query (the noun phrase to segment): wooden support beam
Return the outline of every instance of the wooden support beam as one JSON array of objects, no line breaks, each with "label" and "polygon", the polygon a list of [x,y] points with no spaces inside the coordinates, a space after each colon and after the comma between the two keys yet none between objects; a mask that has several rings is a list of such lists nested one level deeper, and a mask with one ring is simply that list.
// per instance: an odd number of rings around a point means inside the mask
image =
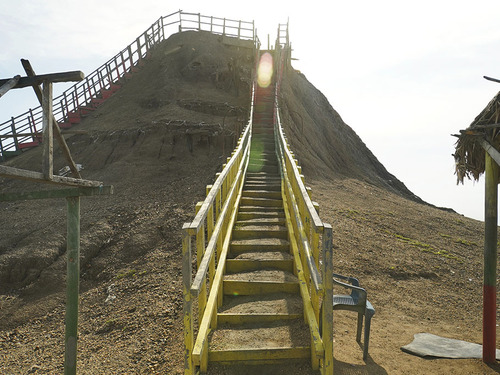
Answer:
[{"label": "wooden support beam", "polygon": [[104,184],[100,181],[96,181],[88,180],[78,179],[53,175],[51,180],[46,180],[43,173],[10,167],[4,165],[0,165],[0,177],[12,178],[26,180],[36,182],[40,182],[59,185],[73,186],[92,187],[98,187]]},{"label": "wooden support beam", "polygon": [[43,86],[42,100],[43,120],[43,138],[42,161],[42,172],[46,180],[51,180],[53,175],[53,125],[52,121],[53,117],[52,106],[52,82],[44,81]]},{"label": "wooden support beam", "polygon": [[0,84],[0,97],[16,86],[20,78],[20,75],[16,75],[16,76],[12,78],[7,80],[8,81],[3,84],[4,85]]},{"label": "wooden support beam", "polygon": [[[81,179],[82,178],[79,172],[75,162],[73,160],[69,149],[55,118],[52,119],[54,135],[60,146],[64,156],[67,161],[73,176],[73,177]],[[30,77],[36,76],[36,75],[29,61],[30,60],[20,59],[26,74]],[[35,84],[33,88],[40,104],[42,105],[42,92],[39,85]]]},{"label": "wooden support beam", "polygon": [[[60,82],[77,82],[83,80],[85,76],[83,72],[79,71],[70,71],[68,72],[54,73],[32,76],[20,77],[16,85],[11,88],[15,89],[39,85],[46,81],[55,83]],[[10,79],[0,79],[0,87],[7,83]]]},{"label": "wooden support beam", "polygon": [[496,150],[496,148],[491,145],[487,140],[483,139],[481,139],[480,142],[481,145],[490,157],[495,161],[497,165],[500,165],[500,152]]},{"label": "wooden support beam", "polygon": [[65,198],[69,197],[86,196],[86,197],[95,196],[112,195],[114,192],[114,186],[100,186],[98,187],[78,187],[62,189],[45,190],[25,192],[17,192],[0,194],[0,201],[14,201],[25,200],[48,199]]},{"label": "wooden support beam", "polygon": [[498,200],[498,189],[499,167],[488,151],[485,157],[485,231],[484,256],[483,307],[483,349],[482,356],[485,363],[492,364],[496,362],[496,278],[497,256]]}]

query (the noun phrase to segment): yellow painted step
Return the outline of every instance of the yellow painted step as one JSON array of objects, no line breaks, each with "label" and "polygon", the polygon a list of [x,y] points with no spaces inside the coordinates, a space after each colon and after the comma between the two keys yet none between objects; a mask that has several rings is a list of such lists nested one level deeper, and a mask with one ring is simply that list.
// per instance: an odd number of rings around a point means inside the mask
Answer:
[{"label": "yellow painted step", "polygon": [[223,295],[245,295],[268,294],[284,292],[285,293],[299,293],[299,285],[298,281],[287,281],[283,282],[277,281],[250,281],[228,280],[224,280],[223,285]]},{"label": "yellow painted step", "polygon": [[226,259],[226,272],[227,274],[249,271],[267,269],[278,269],[284,271],[293,272],[293,259],[268,259],[270,260],[262,259]]},{"label": "yellow painted step", "polygon": [[242,225],[240,226],[234,226],[232,234],[232,239],[237,240],[241,239],[260,238],[273,238],[288,239],[288,231],[285,226],[277,225]]},{"label": "yellow painted step", "polygon": [[240,215],[238,215],[238,220],[236,223],[237,226],[250,225],[271,225],[269,224],[283,225],[283,227],[286,223],[286,219],[284,216],[280,216],[274,215],[276,216],[261,217],[263,216],[250,218],[240,219]]},{"label": "yellow painted step", "polygon": [[254,198],[256,197],[242,197],[240,201],[240,205],[245,206],[255,206],[276,207],[283,207],[283,201],[280,199]]},{"label": "yellow painted step", "polygon": [[246,221],[256,219],[265,219],[282,218],[286,217],[283,210],[261,211],[242,211],[240,210],[238,214],[237,219],[239,221]]},{"label": "yellow painted step", "polygon": [[218,362],[224,364],[232,364],[237,363],[246,365],[263,364],[275,364],[276,361],[285,360],[285,361],[310,358],[311,350],[309,346],[305,346],[303,347],[299,347],[267,348],[261,349],[257,348],[253,348],[238,350],[209,350],[208,358],[209,362]]},{"label": "yellow painted step", "polygon": [[209,362],[229,362],[254,361],[288,359],[310,358],[310,337],[309,330],[302,318],[297,319],[258,324],[247,324],[236,327],[229,325],[220,325],[216,331],[212,335],[209,346]]},{"label": "yellow painted step", "polygon": [[242,197],[243,197],[266,198],[280,200],[281,198],[281,191],[271,191],[264,189],[258,189],[254,190],[244,189],[242,193]]},{"label": "yellow painted step", "polygon": [[274,314],[280,316],[289,316],[298,315],[303,316],[303,302],[300,294],[278,293],[273,294],[241,296],[225,296],[223,305],[219,309],[219,314],[225,314],[226,316],[239,315],[252,315],[252,314],[265,316],[269,314]]},{"label": "yellow painted step", "polygon": [[230,244],[230,253],[235,254],[246,252],[254,251],[258,252],[269,251],[289,251],[290,247],[289,241],[283,239],[275,238],[270,238],[268,239],[254,239],[232,240]]}]

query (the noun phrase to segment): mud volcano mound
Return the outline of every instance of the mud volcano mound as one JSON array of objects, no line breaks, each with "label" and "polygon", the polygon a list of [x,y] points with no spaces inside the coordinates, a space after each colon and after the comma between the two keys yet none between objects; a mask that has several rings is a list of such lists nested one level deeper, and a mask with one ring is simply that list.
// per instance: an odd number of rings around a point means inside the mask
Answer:
[{"label": "mud volcano mound", "polygon": [[[115,195],[81,199],[81,304],[78,364],[81,373],[183,373],[181,242],[181,225],[193,218],[195,203],[204,199],[206,185],[213,182],[247,122],[250,97],[250,80],[255,61],[252,45],[226,44],[222,38],[205,32],[186,32],[172,36],[154,49],[139,71],[120,83],[123,87],[75,128],[83,134],[65,135],[75,161],[84,166],[83,177],[115,186]],[[401,373],[436,373],[433,361],[422,362],[400,353],[399,347],[411,341],[415,329],[480,342],[480,301],[476,298],[481,289],[481,226],[477,222],[424,205],[381,165],[351,128],[346,125],[324,97],[303,75],[290,68],[283,80],[280,103],[285,130],[319,205],[322,218],[334,227],[335,268],[339,272],[360,276],[376,309],[369,349],[374,360],[364,364],[352,334],[354,322],[336,314],[336,370],[347,373],[387,373],[384,368]],[[64,354],[64,301],[66,217],[65,201],[53,200],[0,203],[0,369],[5,373],[61,373]],[[41,170],[41,149],[32,149],[4,164],[32,170]],[[49,188],[20,181],[1,179],[0,191],[6,192]],[[490,369],[472,361],[462,362],[463,373],[489,373]],[[458,367],[441,361],[438,372],[455,373]],[[67,165],[56,147],[55,170]]]}]

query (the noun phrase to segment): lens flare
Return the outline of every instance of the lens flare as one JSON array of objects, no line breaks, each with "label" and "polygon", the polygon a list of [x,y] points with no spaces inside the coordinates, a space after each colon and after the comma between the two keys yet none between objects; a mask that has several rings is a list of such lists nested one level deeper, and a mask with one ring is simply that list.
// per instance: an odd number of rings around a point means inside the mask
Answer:
[{"label": "lens flare", "polygon": [[259,86],[265,88],[269,86],[272,82],[273,68],[273,61],[272,57],[270,53],[266,52],[261,56],[257,72],[257,81]]}]

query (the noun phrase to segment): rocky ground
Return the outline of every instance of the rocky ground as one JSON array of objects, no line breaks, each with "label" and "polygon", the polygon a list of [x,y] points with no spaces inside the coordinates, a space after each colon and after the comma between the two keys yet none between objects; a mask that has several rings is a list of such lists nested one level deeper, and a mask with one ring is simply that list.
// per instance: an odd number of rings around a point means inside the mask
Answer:
[{"label": "rocky ground", "polygon": [[[181,224],[192,219],[196,202],[203,200],[206,185],[212,183],[247,120],[249,75],[254,62],[251,49],[225,46],[218,37],[205,33],[191,32],[175,35],[156,49],[145,66],[112,97],[77,127],[86,132],[66,138],[76,161],[84,165],[84,177],[115,186],[114,196],[82,198],[81,313],[79,319],[78,365],[80,374],[183,374],[183,354],[181,264]],[[362,350],[355,341],[355,317],[347,312],[334,312],[335,368],[337,374],[498,374],[499,364],[488,366],[477,360],[424,359],[401,352],[400,347],[411,342],[415,333],[424,332],[481,343],[483,223],[422,203],[378,162],[351,128],[345,125],[323,96],[302,75],[290,70],[283,85],[282,106],[285,128],[316,201],[320,203],[320,217],[334,228],[334,265],[337,272],[358,276],[376,310],[373,322],[368,362],[362,361]],[[62,373],[64,348],[65,200],[0,203],[0,372],[4,374]],[[34,148],[6,164],[28,169],[39,169],[41,151]],[[2,179],[0,191],[41,189],[37,185]],[[283,366],[258,370],[262,373],[308,374],[308,368]],[[230,74],[229,63],[239,67],[238,75]],[[57,154],[56,169],[65,165],[61,155]],[[218,367],[214,373],[226,373]]]}]

